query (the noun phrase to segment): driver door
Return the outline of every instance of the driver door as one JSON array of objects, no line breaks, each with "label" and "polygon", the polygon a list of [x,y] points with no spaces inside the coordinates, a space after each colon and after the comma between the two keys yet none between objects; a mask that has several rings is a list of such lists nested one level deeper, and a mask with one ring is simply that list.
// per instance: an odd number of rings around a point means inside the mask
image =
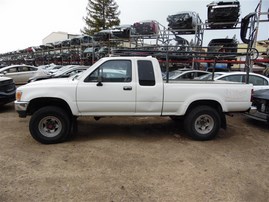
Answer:
[{"label": "driver door", "polygon": [[132,64],[131,60],[125,60],[127,59],[119,60],[110,60],[103,63],[89,75],[83,81],[79,83],[77,90],[77,102],[78,108],[81,114],[97,116],[108,115],[131,115],[135,113],[135,96],[136,88],[135,83],[132,78],[133,73]]}]

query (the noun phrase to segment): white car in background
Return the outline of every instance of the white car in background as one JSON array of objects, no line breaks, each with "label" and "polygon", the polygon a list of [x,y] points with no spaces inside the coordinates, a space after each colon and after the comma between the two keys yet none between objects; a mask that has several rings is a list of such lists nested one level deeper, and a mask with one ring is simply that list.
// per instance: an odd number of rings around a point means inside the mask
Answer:
[{"label": "white car in background", "polygon": [[64,66],[56,72],[54,73],[41,74],[37,74],[33,77],[32,77],[28,80],[28,84],[30,82],[41,80],[55,78],[66,78],[72,76],[81,72],[82,72],[88,68],[89,68],[89,66],[73,65],[67,65],[69,66]]},{"label": "white car in background", "polygon": [[13,79],[15,84],[26,84],[31,76],[32,78],[36,72],[37,72],[38,68],[34,66],[24,65],[12,65],[10,66],[4,67],[0,69],[0,76],[5,76]]},{"label": "white car in background", "polygon": [[[246,83],[246,77],[247,73],[245,72],[215,72],[214,75],[214,80],[223,80],[227,81],[236,82]],[[254,85],[253,86],[254,90],[269,89],[269,78],[259,74],[250,72],[249,75],[249,83]],[[200,79],[203,80],[211,80],[212,78],[212,74],[208,74],[210,75],[201,76]]]},{"label": "white car in background", "polygon": [[[172,80],[176,80],[189,79],[193,80],[191,79],[196,79],[204,75],[212,74],[211,73],[206,71],[200,70],[183,69],[178,69],[180,70],[177,70],[169,72],[169,79]],[[163,76],[163,79],[166,79],[167,75],[165,73]]]},{"label": "white car in background", "polygon": [[214,72],[214,76],[211,71],[209,74],[203,75],[197,78],[199,80],[212,80],[228,72]]}]

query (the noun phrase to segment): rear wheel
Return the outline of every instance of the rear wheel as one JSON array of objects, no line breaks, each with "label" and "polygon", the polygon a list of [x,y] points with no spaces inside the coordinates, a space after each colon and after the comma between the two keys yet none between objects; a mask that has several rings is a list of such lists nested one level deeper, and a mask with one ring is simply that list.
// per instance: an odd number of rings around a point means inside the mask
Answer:
[{"label": "rear wheel", "polygon": [[193,108],[186,116],[184,122],[184,128],[188,135],[194,139],[199,140],[210,140],[214,138],[217,134],[220,128],[221,122],[220,114],[219,114],[217,110],[211,107],[207,106],[200,106]]},{"label": "rear wheel", "polygon": [[30,120],[29,127],[30,132],[33,138],[38,141],[45,144],[50,144],[62,142],[67,139],[70,133],[70,129],[71,121],[68,114],[61,108],[52,106],[48,106],[40,109],[34,113]]}]

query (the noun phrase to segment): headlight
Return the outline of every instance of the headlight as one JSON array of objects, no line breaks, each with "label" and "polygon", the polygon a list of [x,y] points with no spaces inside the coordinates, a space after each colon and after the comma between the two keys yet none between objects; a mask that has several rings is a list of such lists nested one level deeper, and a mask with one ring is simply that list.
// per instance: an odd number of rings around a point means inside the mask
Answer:
[{"label": "headlight", "polygon": [[22,92],[21,91],[17,91],[16,94],[16,100],[19,101],[20,101],[22,96]]},{"label": "headlight", "polygon": [[265,113],[266,109],[266,105],[264,104],[262,104],[261,107],[261,112]]}]

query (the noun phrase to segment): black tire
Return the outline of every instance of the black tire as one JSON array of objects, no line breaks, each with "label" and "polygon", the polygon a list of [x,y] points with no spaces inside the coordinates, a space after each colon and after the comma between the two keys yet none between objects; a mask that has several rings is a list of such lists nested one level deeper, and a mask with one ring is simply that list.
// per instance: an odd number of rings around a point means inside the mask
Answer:
[{"label": "black tire", "polygon": [[219,114],[217,110],[211,107],[207,106],[199,106],[190,110],[186,116],[184,122],[184,127],[187,134],[192,138],[196,140],[202,140],[200,141],[210,140],[214,138],[217,134],[220,128],[221,122],[220,114]]},{"label": "black tire", "polygon": [[69,115],[62,108],[51,106],[47,106],[40,109],[33,114],[30,120],[29,125],[29,129],[31,134],[34,139],[41,143],[46,144],[50,144],[59,143],[65,141],[69,136],[70,132],[71,120]]}]

